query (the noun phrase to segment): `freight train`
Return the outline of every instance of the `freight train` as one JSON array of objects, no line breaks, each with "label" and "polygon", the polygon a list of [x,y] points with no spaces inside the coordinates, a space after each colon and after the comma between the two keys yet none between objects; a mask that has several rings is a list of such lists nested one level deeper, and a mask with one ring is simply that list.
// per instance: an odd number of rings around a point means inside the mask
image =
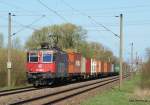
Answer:
[{"label": "freight train", "polygon": [[27,70],[27,75],[28,81],[29,83],[35,85],[33,86],[46,85],[50,85],[56,81],[66,80],[79,79],[98,78],[105,76],[118,75],[119,70],[116,65],[109,62],[106,62],[92,58],[86,58],[81,55],[81,53],[73,52],[72,51],[66,52],[54,47],[52,48],[46,47],[44,46],[39,49],[31,50],[27,51],[27,62],[26,66]]}]

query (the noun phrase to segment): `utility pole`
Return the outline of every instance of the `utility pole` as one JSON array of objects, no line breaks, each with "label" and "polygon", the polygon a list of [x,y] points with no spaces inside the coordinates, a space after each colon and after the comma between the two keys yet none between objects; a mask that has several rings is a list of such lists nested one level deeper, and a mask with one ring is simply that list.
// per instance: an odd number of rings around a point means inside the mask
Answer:
[{"label": "utility pole", "polygon": [[136,66],[136,71],[137,73],[138,65],[138,53],[136,51],[136,57],[134,62]]},{"label": "utility pole", "polygon": [[8,80],[7,83],[8,87],[12,86],[11,85],[11,67],[12,69],[11,64],[11,13],[9,13],[8,16],[8,56],[7,54],[8,58],[7,64],[7,68],[8,72],[7,70],[7,77],[8,75],[7,80]]},{"label": "utility pole", "polygon": [[133,74],[133,41],[131,44],[131,71]]},{"label": "utility pole", "polygon": [[123,62],[123,14],[120,14],[120,74],[119,72],[120,76],[120,82],[119,80],[120,84],[119,83],[121,89],[122,84],[123,74],[123,68],[122,70]]}]

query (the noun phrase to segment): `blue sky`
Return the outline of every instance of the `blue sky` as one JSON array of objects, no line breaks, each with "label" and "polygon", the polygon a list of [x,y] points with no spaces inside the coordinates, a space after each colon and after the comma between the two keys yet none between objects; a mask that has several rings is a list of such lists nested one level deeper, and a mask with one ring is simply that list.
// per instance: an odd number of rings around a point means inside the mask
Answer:
[{"label": "blue sky", "polygon": [[[114,17],[122,12],[124,16],[124,56],[125,60],[130,60],[130,43],[133,42],[134,44],[134,55],[137,51],[140,57],[145,57],[145,49],[150,46],[150,36],[149,38],[150,31],[149,26],[150,28],[150,1],[148,0],[40,0],[50,8],[56,11],[68,21],[68,22],[83,26],[83,28],[87,29],[88,33],[87,41],[94,41],[99,42],[106,46],[114,52],[114,54],[118,56],[119,52],[119,39],[111,33],[107,31],[102,27],[96,24],[87,17],[73,10],[62,1],[64,1],[72,7],[90,16],[95,20],[110,29],[117,34],[119,34],[119,18]],[[13,37],[19,37],[22,43],[24,43],[34,30],[29,28],[22,28],[22,25],[30,25],[34,20],[39,20],[30,26],[35,29],[39,29],[44,26],[48,26],[48,25],[65,23],[65,21],[39,3],[38,0],[0,0],[0,32],[2,32],[5,37],[5,41],[7,44],[7,39],[8,31],[7,33],[8,21],[8,11],[14,14],[17,16],[12,17],[12,33],[14,33],[21,29],[23,30],[19,32]],[[43,14],[46,17],[42,17]]]}]

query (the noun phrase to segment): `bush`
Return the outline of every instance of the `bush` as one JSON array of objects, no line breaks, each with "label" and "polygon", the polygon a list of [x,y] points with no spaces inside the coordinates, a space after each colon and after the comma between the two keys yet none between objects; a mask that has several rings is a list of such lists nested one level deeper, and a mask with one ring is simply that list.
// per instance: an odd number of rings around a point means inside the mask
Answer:
[{"label": "bush", "polygon": [[143,65],[141,75],[141,87],[144,88],[150,88],[150,59],[148,62]]},{"label": "bush", "polygon": [[150,48],[147,48],[146,51],[148,60],[147,58],[147,62],[142,65],[141,76],[141,87],[144,88],[149,88],[150,90]]},{"label": "bush", "polygon": [[[11,81],[12,79],[11,84],[13,86],[18,86],[25,85],[26,81],[25,83],[26,79],[25,66],[26,59],[25,54],[25,53],[26,52],[22,51],[15,49],[10,50],[12,51],[11,61],[12,61],[11,77]],[[6,66],[7,60],[7,49],[1,48],[0,51],[0,82],[1,80],[0,84],[0,88],[1,87],[7,86],[7,64]]]}]

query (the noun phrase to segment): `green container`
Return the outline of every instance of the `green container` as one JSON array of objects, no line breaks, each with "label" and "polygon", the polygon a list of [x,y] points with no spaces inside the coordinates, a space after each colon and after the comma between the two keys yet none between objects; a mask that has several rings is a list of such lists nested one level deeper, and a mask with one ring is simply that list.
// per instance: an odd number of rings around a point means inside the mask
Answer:
[{"label": "green container", "polygon": [[120,67],[119,64],[114,64],[114,72],[119,72],[120,71]]}]

